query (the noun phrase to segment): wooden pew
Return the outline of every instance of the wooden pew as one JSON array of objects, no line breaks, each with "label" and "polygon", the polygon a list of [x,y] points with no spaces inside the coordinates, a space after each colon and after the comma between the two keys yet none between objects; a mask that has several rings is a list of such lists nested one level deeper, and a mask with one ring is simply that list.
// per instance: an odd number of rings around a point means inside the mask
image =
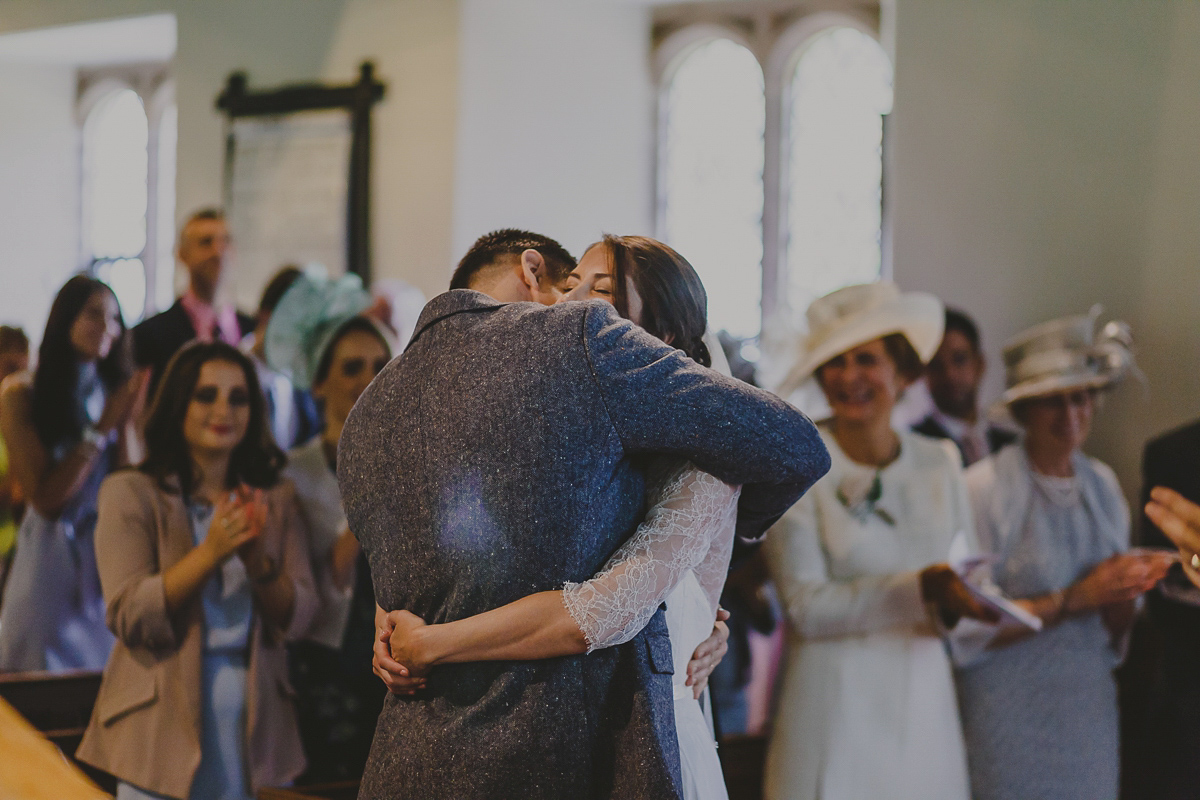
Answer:
[{"label": "wooden pew", "polygon": [[359,781],[344,782],[288,788],[265,788],[258,791],[256,796],[258,800],[356,800],[358,795]]},{"label": "wooden pew", "polygon": [[0,697],[93,780],[107,792],[115,792],[115,779],[89,765],[74,761],[74,755],[91,716],[100,685],[101,673],[97,671],[73,671],[60,673],[34,672],[0,674]]},{"label": "wooden pew", "polygon": [[0,797],[27,800],[105,800],[111,796],[101,790],[63,757],[59,749],[40,733],[5,701],[0,698]]},{"label": "wooden pew", "polygon": [[[726,736],[721,739],[719,751],[730,800],[761,800],[763,791],[763,774],[767,742],[765,736]],[[261,789],[257,794],[257,800],[356,800],[359,782],[340,783],[286,788],[275,788]]]}]

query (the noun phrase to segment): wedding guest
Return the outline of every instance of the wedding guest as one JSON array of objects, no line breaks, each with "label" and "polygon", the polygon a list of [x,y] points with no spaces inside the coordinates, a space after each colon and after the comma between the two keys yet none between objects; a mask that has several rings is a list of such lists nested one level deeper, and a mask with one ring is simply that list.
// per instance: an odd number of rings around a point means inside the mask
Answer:
[{"label": "wedding guest", "polygon": [[[1192,797],[1200,783],[1200,591],[1188,578],[1193,551],[1183,552],[1185,566],[1173,567],[1164,581],[1146,596],[1145,629],[1136,630],[1131,647],[1131,661],[1139,656],[1153,666],[1136,688],[1145,693],[1144,719],[1128,714],[1122,717],[1123,728],[1135,745],[1126,748],[1142,758],[1127,759],[1128,769],[1122,775],[1137,786],[1138,796],[1147,800],[1171,800]],[[1200,422],[1194,422],[1149,441],[1144,450],[1142,502],[1146,512],[1140,528],[1140,545],[1152,547],[1176,547],[1169,530],[1160,526],[1157,516],[1168,508],[1154,499],[1170,489],[1176,503],[1200,501]]]},{"label": "wedding guest", "polygon": [[133,438],[128,424],[145,382],[144,375],[134,376],[117,299],[107,285],[81,274],[67,281],[52,303],[34,372],[13,373],[0,388],[0,426],[8,451],[10,472],[24,491],[27,505],[17,538],[16,552],[0,609],[0,671],[100,669],[106,661],[114,641],[105,624],[104,607],[93,547],[97,492],[103,479],[127,459],[127,446]]},{"label": "wedding guest", "polygon": [[1169,554],[1128,553],[1131,516],[1112,469],[1083,453],[1101,391],[1116,385],[1132,366],[1128,328],[1111,322],[1097,338],[1094,315],[1066,317],[1038,325],[1015,338],[1004,350],[1008,388],[1001,399],[1024,430],[1023,445],[1005,449],[967,470],[967,483],[981,549],[996,559],[991,568],[994,584],[1043,620],[1041,633],[1004,632],[981,657],[958,672],[961,710],[968,749],[972,791],[976,800],[1084,799],[1117,798],[1119,770],[1118,709],[1114,669],[1120,662],[1139,596],[1163,577],[1171,560]]},{"label": "wedding guest", "polygon": [[[0,598],[15,546],[19,522],[23,506],[21,490],[11,474],[7,447],[0,430]],[[10,375],[28,369],[29,340],[21,328],[4,325],[0,327],[0,383]]]},{"label": "wedding guest", "polygon": [[1153,487],[1144,510],[1149,519],[1178,547],[1183,571],[1195,587],[1200,588],[1200,505],[1188,499],[1176,491],[1165,486]]},{"label": "wedding guest", "polygon": [[979,392],[986,366],[977,325],[969,316],[958,310],[947,308],[945,312],[945,329],[942,342],[926,368],[925,381],[936,407],[925,419],[913,426],[913,430],[927,436],[952,440],[960,451],[964,465],[968,466],[1016,441],[1017,437],[1012,431],[990,423],[979,411]]},{"label": "wedding guest", "polygon": [[286,374],[268,365],[265,354],[266,331],[274,311],[283,296],[303,272],[295,265],[285,265],[273,276],[264,289],[259,303],[254,330],[243,339],[241,346],[253,362],[264,393],[268,426],[277,444],[285,450],[309,441],[320,431],[319,411],[310,393],[294,385]]},{"label": "wedding guest", "polygon": [[285,460],[266,429],[264,406],[253,365],[236,347],[218,342],[192,344],[178,352],[167,367],[145,425],[147,457],[138,469],[115,474],[101,487],[95,549],[111,627],[118,640],[105,671],[90,723],[76,757],[117,777],[119,800],[157,800],[163,796],[193,800],[249,800],[260,787],[286,785],[304,770],[304,762],[288,680],[285,640],[297,638],[312,622],[316,598],[293,487],[278,477]]},{"label": "wedding guest", "polygon": [[916,379],[941,340],[944,317],[941,303],[929,294],[902,293],[894,284],[883,282],[844,288],[815,301],[807,311],[810,332],[805,353],[780,389],[784,396],[814,377],[833,413],[819,428],[832,457],[832,469],[770,531],[763,549],[790,627],[776,721],[766,763],[765,797],[781,800],[856,800],[880,796],[896,800],[966,800],[969,796],[966,761],[950,662],[935,623],[952,626],[962,617],[989,618],[946,562],[957,537],[969,548],[973,535],[959,455],[950,444],[891,427],[892,410],[900,394]]},{"label": "wedding guest", "polygon": [[301,390],[310,389],[322,408],[323,431],[289,452],[285,474],[295,485],[320,601],[318,612],[304,640],[290,646],[291,673],[308,767],[300,782],[317,783],[357,779],[363,771],[386,690],[373,676],[369,654],[374,643],[375,601],[368,566],[343,513],[336,472],[338,444],[345,421],[359,396],[389,361],[394,348],[389,332],[374,320],[362,315],[372,301],[355,275],[335,281],[300,274],[279,301],[265,337],[267,358]]},{"label": "wedding guest", "polygon": [[176,254],[188,272],[188,289],[170,308],[142,322],[133,329],[134,353],[137,364],[151,368],[150,388],[153,393],[169,360],[184,344],[196,338],[203,342],[222,341],[235,346],[255,327],[255,320],[236,311],[232,305],[221,303],[217,297],[231,242],[223,211],[214,207],[193,212],[181,229]]}]

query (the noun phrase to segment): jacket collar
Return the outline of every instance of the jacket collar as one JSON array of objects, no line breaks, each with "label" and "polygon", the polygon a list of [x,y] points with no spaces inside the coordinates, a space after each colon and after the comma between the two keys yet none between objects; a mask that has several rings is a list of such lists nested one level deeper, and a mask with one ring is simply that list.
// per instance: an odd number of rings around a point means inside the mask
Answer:
[{"label": "jacket collar", "polygon": [[473,290],[455,289],[434,297],[423,309],[418,319],[412,336],[408,344],[408,348],[418,339],[425,330],[440,320],[459,313],[485,311],[500,307],[504,304],[485,294]]}]

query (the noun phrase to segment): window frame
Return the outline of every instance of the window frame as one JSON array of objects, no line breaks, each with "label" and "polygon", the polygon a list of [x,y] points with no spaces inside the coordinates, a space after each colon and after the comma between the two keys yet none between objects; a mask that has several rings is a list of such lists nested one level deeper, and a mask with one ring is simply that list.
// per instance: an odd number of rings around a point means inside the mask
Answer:
[{"label": "window frame", "polygon": [[[654,156],[654,209],[653,228],[658,239],[665,239],[664,233],[667,200],[666,175],[667,160],[664,155],[666,149],[668,105],[667,101],[671,83],[677,71],[692,53],[704,45],[719,39],[725,39],[746,48],[753,55],[761,71],[764,59],[756,50],[752,39],[736,28],[726,24],[700,22],[687,25],[666,36],[654,50],[653,73],[655,84],[655,122],[656,126]],[[767,186],[768,162],[764,160],[764,204],[763,221],[764,265],[766,261],[766,221],[768,214],[765,199],[771,195]],[[764,123],[764,142],[769,141],[771,116],[768,99]],[[765,294],[760,297],[760,335],[766,317],[761,312],[763,305],[768,302]],[[763,70],[764,90],[769,98],[767,76]],[[760,289],[765,293],[768,283],[764,280]]]},{"label": "window frame", "polygon": [[[790,170],[791,79],[808,42],[831,28],[851,27],[878,41],[895,68],[895,59],[883,36],[882,10],[879,4],[825,3],[828,8],[792,7],[732,8],[720,3],[708,8],[691,5],[662,9],[656,18],[651,78],[655,81],[654,228],[661,237],[666,201],[665,160],[667,106],[665,100],[676,69],[697,46],[722,37],[749,49],[763,70],[765,95],[763,236],[761,322],[761,336],[774,329],[793,330],[802,325],[804,309],[790,309],[787,299],[787,251],[788,243],[787,215],[790,187],[786,178]],[[887,190],[890,169],[888,127],[885,116],[883,151],[881,226],[881,279],[892,278],[891,212]]]},{"label": "window frame", "polygon": [[[145,301],[136,319],[140,321],[159,310],[159,282],[170,282],[173,295],[175,270],[173,245],[165,252],[170,252],[169,264],[160,264],[160,189],[159,154],[161,127],[164,115],[169,108],[176,106],[175,83],[165,64],[153,63],[140,65],[79,71],[75,117],[79,132],[79,246],[80,262],[89,274],[94,274],[97,265],[112,259],[95,259],[90,239],[90,214],[84,189],[87,167],[84,161],[86,126],[92,114],[105,101],[118,92],[130,89],[139,97],[146,115],[148,128],[147,153],[147,183],[146,242],[141,253],[127,257],[140,259],[145,273],[146,289]],[[174,232],[174,219],[170,219],[170,229]],[[171,208],[173,217],[174,201],[172,197]]]}]

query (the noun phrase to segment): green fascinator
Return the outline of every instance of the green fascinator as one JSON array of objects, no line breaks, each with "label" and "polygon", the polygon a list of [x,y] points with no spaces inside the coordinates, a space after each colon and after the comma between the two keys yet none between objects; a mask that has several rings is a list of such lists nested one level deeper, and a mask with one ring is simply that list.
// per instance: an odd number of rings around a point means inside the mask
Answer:
[{"label": "green fascinator", "polygon": [[334,280],[319,271],[310,270],[296,280],[279,301],[268,324],[264,345],[266,361],[271,368],[288,376],[297,388],[309,390],[322,357],[343,326],[370,306],[372,299],[357,275],[348,273]]}]

